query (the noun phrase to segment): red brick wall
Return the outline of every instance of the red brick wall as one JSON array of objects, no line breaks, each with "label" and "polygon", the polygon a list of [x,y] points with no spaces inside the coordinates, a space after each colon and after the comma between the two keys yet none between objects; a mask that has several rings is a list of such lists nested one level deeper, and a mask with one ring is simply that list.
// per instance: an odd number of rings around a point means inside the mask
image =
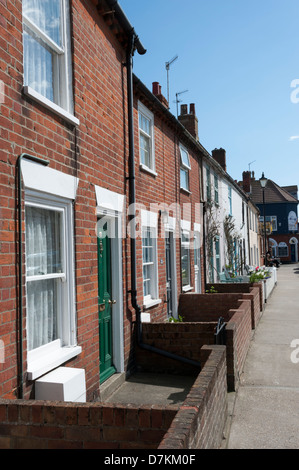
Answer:
[{"label": "red brick wall", "polygon": [[[82,353],[66,365],[84,368],[86,372],[87,399],[96,398],[99,392],[98,278],[97,273],[96,203],[94,184],[128,196],[127,134],[128,130],[127,115],[125,52],[96,9],[95,2],[84,0],[71,0],[74,106],[75,115],[80,121],[80,125],[76,128],[22,93],[23,82],[22,7],[22,0],[8,0],[0,3],[1,41],[0,79],[5,85],[5,101],[0,105],[1,111],[0,146],[1,150],[0,167],[0,239],[1,243],[0,266],[0,339],[5,344],[5,362],[0,371],[0,397],[11,398],[17,396],[17,347],[16,328],[18,312],[17,246],[16,165],[18,156],[24,152],[49,160],[51,168],[79,178],[79,185],[74,206],[75,268],[77,330],[78,345],[82,346]],[[194,219],[195,203],[200,202],[200,165],[191,147],[190,195],[179,190],[179,161],[178,144],[181,140],[187,146],[186,140],[158,112],[155,118],[155,138],[157,178],[143,172],[139,168],[139,156],[137,102],[137,95],[135,101],[136,199],[148,208],[149,203],[192,203],[192,223]],[[123,240],[124,366],[127,371],[132,366],[134,357],[134,345],[133,336],[135,313],[130,310],[130,240]],[[166,318],[165,257],[165,239],[158,238],[159,297],[163,300],[160,305],[151,309],[152,321],[161,321]],[[142,306],[142,272],[141,268],[142,252],[139,238],[137,242],[138,287],[138,301]],[[23,369],[26,373],[26,315],[25,276],[23,280],[24,318],[23,326],[24,348]],[[178,294],[181,292],[180,265],[180,246],[178,238],[176,248]],[[25,381],[25,398],[32,397],[33,384]],[[194,282],[193,253],[191,249],[191,282]]]},{"label": "red brick wall", "polygon": [[[186,322],[172,323],[143,323],[143,342],[146,344],[170,353],[198,362],[202,361],[202,352],[201,350],[203,345],[213,345],[215,328],[217,323],[190,323]],[[176,374],[198,374],[198,368],[175,359],[171,359],[150,351],[138,348],[137,353],[137,365],[146,371],[161,372],[170,372]]]},{"label": "red brick wall", "polygon": [[178,406],[173,405],[163,406],[154,405],[142,406],[93,403],[79,404],[71,403],[30,401],[26,402],[21,400],[0,400],[0,449],[156,449],[178,410]]},{"label": "red brick wall", "polygon": [[252,328],[255,329],[257,325],[261,315],[263,308],[262,287],[261,283],[256,283],[252,284],[242,283],[231,284],[227,283],[222,283],[220,284],[207,284],[206,288],[209,289],[213,286],[218,293],[243,293],[242,298],[246,299],[250,299],[252,303]]},{"label": "red brick wall", "polygon": [[236,293],[220,294],[193,294],[190,293],[186,294],[181,294],[179,301],[179,314],[183,316],[184,321],[201,322],[199,321],[210,322],[212,321],[217,322],[220,316],[224,317],[225,321],[229,321],[228,311],[232,308],[238,308],[238,301],[241,297],[241,294]]},{"label": "red brick wall", "polygon": [[[17,313],[17,273],[16,242],[17,238],[16,183],[16,162],[20,153],[28,153],[49,160],[51,168],[76,176],[80,179],[74,210],[75,233],[77,338],[83,352],[76,360],[71,361],[70,365],[86,368],[88,398],[97,396],[99,385],[98,292],[97,271],[96,206],[94,184],[106,187],[116,192],[125,193],[126,122],[126,70],[122,65],[125,53],[99,15],[93,3],[88,1],[73,0],[71,9],[74,59],[73,63],[74,105],[76,117],[81,121],[77,129],[22,94],[23,79],[22,36],[22,0],[8,0],[0,4],[1,22],[1,50],[0,79],[4,82],[5,100],[1,106],[1,127],[0,142],[1,154],[0,177],[0,217],[1,261],[0,274],[1,278],[0,295],[0,339],[5,343],[5,363],[0,372],[0,396],[15,396],[17,385],[16,317]],[[129,344],[128,332],[131,328],[130,319],[125,315],[125,341]],[[24,341],[24,371],[26,371],[26,341]],[[23,335],[26,340],[25,320],[26,312],[24,304],[24,326]],[[27,384],[27,398],[31,392],[31,384]]]},{"label": "red brick wall", "polygon": [[[195,218],[195,205],[200,203],[200,161],[190,146],[186,142],[186,138],[170,125],[165,118],[152,103],[140,90],[136,88],[135,93],[134,109],[135,129],[134,135],[135,143],[136,200],[144,210],[150,210],[156,205],[165,204],[166,208],[170,208],[170,217],[179,217],[174,211],[176,203],[180,207],[181,217],[191,221],[191,231],[194,222],[199,223]],[[148,109],[154,113],[155,170],[157,175],[153,175],[140,168],[138,119],[138,100],[142,102]],[[158,305],[146,310],[151,314],[151,321],[162,321],[167,318],[166,287],[165,241],[162,235],[162,222],[159,216],[158,223],[158,241],[157,239],[159,282],[159,297],[163,301]],[[180,156],[179,143],[186,145],[189,152],[190,162],[192,170],[189,174],[190,178],[190,194],[180,189]],[[137,265],[138,287],[138,299],[139,305],[143,306],[142,259],[141,240],[140,237],[137,241],[137,253],[138,261]],[[176,244],[176,258],[177,290],[179,296],[181,292],[180,240],[177,235]],[[194,285],[194,250],[190,250],[191,285]],[[202,289],[204,289],[203,264],[201,268]],[[190,213],[188,211],[190,205]]]},{"label": "red brick wall", "polygon": [[249,348],[252,335],[251,322],[251,304],[250,300],[240,300],[238,309],[230,311],[231,319],[226,326],[227,363],[227,370],[228,390],[231,391],[237,389],[241,374],[243,370],[245,361]]},{"label": "red brick wall", "polygon": [[15,400],[0,399],[0,449],[172,449],[219,448],[227,415],[226,372],[225,346],[203,346],[202,351],[202,358],[203,369],[196,379],[183,405],[141,405],[143,406],[97,403],[73,403]]},{"label": "red brick wall", "polygon": [[252,299],[243,299],[243,295],[251,295],[249,294],[233,294],[235,293],[223,294],[183,294],[180,298],[180,313],[190,322],[206,322],[217,321],[221,315],[226,323],[227,372],[227,376],[228,389],[233,391],[237,387],[240,375],[243,369],[244,363],[249,347],[252,335]]},{"label": "red brick wall", "polygon": [[226,357],[225,346],[203,346],[203,354],[208,354],[208,357],[202,370],[195,382],[183,405],[176,415],[168,431],[159,446],[159,449],[218,449],[222,441],[224,428],[227,416],[227,395],[226,372]]}]

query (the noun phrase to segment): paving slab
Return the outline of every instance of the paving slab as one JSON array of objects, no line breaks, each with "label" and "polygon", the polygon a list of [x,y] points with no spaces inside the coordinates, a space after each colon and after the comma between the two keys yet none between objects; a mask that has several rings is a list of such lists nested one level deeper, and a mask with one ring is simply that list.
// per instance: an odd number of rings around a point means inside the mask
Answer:
[{"label": "paving slab", "polygon": [[112,392],[105,400],[105,402],[110,403],[145,405],[151,405],[179,405],[183,403],[189,392],[196,378],[191,376],[184,376],[178,375],[146,373],[139,372],[129,377],[113,394]]},{"label": "paving slab", "polygon": [[299,449],[299,407],[299,363],[292,361],[291,354],[295,352],[295,348],[291,346],[292,341],[298,338],[298,349],[299,343],[299,263],[281,266],[278,271],[278,282],[270,298],[267,303],[261,319],[255,331],[245,364],[239,387],[234,398],[234,404],[231,414],[230,427],[226,442],[226,449]]},{"label": "paving slab", "polygon": [[295,389],[279,387],[273,387],[241,386],[237,394],[233,417],[233,421],[230,432],[228,449],[299,449],[298,417],[298,413],[299,389]]}]

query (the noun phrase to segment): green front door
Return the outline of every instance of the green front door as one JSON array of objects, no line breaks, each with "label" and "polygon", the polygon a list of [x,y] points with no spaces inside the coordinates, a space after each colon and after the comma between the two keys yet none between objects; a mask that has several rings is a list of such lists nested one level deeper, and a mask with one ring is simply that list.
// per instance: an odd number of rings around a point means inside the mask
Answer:
[{"label": "green front door", "polygon": [[99,306],[99,322],[100,356],[100,382],[103,382],[116,372],[113,365],[112,346],[112,306],[113,302],[111,298],[111,242],[107,234],[107,224],[105,224],[98,237],[98,268]]}]

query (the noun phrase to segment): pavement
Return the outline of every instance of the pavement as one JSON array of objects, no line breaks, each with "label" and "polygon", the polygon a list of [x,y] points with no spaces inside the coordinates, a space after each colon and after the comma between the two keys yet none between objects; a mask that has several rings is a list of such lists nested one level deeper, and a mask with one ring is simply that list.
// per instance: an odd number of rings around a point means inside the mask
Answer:
[{"label": "pavement", "polygon": [[238,390],[228,396],[229,402],[229,419],[224,442],[222,448],[229,449],[299,449],[299,263],[280,266],[277,272],[278,281],[276,286],[267,302],[265,309],[254,334],[248,354]]},{"label": "pavement", "polygon": [[[228,393],[228,418],[221,449],[299,449],[299,264],[282,265],[277,271],[277,284],[268,300],[258,325],[253,336],[237,392]],[[194,383],[195,377],[138,373],[126,379],[124,374],[115,374],[101,386],[101,401],[115,403],[144,405],[146,404],[181,405]],[[290,346],[294,340],[295,347]]]}]

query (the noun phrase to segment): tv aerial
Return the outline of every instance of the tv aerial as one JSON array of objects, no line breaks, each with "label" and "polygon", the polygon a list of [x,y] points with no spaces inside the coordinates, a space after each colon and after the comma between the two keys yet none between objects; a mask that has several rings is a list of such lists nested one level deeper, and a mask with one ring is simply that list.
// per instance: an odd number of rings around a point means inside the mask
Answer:
[{"label": "tv aerial", "polygon": [[167,100],[169,104],[169,72],[170,66],[174,61],[178,59],[178,55],[177,55],[173,57],[170,61],[166,62],[165,67],[166,65],[167,77]]},{"label": "tv aerial", "polygon": [[188,92],[188,90],[183,90],[185,91],[177,92],[176,95],[176,100],[175,100],[177,111],[177,118],[178,116],[178,103],[182,101],[181,99],[180,101],[178,97],[180,97],[178,96],[184,93]]}]

